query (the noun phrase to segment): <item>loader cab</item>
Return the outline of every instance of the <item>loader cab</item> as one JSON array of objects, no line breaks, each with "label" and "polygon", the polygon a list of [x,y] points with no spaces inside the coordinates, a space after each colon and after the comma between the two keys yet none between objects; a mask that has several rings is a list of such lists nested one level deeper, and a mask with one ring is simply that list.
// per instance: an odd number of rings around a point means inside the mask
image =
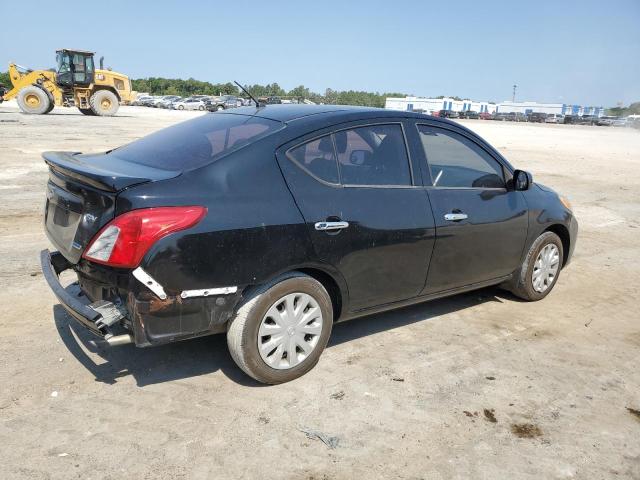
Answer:
[{"label": "loader cab", "polygon": [[84,51],[63,49],[56,52],[57,56],[57,84],[63,87],[70,87],[77,86],[84,87],[88,86],[94,82],[95,69],[93,57],[95,53]]}]

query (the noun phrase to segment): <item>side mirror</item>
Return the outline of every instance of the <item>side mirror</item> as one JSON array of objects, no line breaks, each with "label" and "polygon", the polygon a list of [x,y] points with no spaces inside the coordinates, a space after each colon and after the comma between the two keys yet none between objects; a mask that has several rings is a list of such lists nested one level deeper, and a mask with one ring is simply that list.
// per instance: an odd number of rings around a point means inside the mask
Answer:
[{"label": "side mirror", "polygon": [[529,189],[533,184],[533,179],[531,173],[523,170],[515,170],[513,174],[513,185],[515,191],[525,191]]}]

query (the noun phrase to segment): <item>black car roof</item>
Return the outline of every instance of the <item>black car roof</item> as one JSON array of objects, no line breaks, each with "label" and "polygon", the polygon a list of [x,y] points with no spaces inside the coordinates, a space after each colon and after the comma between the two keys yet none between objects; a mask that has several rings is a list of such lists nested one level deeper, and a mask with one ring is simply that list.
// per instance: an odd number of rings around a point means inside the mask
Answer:
[{"label": "black car roof", "polygon": [[443,117],[436,117],[416,112],[393,110],[380,108],[342,105],[317,105],[295,104],[271,104],[257,108],[252,106],[246,107],[240,107],[212,113],[210,115],[238,115],[255,116],[285,123],[291,127],[296,126],[294,130],[290,131],[290,135],[298,135],[304,132],[324,128],[330,125],[353,121],[380,118],[388,119],[393,118],[400,120],[404,118],[427,120],[438,123],[451,125],[468,132],[474,136],[479,137],[475,133],[458,123]]},{"label": "black car roof", "polygon": [[257,116],[287,123],[302,119],[311,116],[320,116],[324,119],[330,118],[338,122],[344,117],[353,117],[353,114],[357,114],[363,118],[370,118],[382,116],[387,117],[396,117],[400,118],[405,117],[424,118],[427,116],[411,112],[390,110],[380,108],[340,105],[317,105],[295,104],[271,104],[259,108],[253,107],[241,107],[223,112],[229,114],[239,114]]}]

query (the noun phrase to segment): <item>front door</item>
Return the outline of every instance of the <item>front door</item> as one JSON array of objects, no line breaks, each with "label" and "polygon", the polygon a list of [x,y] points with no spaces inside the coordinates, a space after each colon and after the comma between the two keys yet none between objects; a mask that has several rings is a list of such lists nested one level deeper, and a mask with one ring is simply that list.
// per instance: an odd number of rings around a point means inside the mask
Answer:
[{"label": "front door", "polygon": [[352,312],[417,296],[423,290],[434,241],[434,223],[426,191],[415,182],[401,123],[380,123],[371,125],[359,125],[313,137],[280,150],[278,158],[288,184],[304,218],[317,258],[340,272],[347,284],[349,295],[348,311]]},{"label": "front door", "polygon": [[519,265],[527,234],[528,222],[527,207],[522,193],[508,189],[505,179],[505,167],[486,149],[463,132],[453,128],[443,128],[432,125],[418,125],[418,131],[425,153],[432,184],[427,188],[432,206],[436,227],[436,240],[424,294],[435,293],[504,277],[515,271]]}]

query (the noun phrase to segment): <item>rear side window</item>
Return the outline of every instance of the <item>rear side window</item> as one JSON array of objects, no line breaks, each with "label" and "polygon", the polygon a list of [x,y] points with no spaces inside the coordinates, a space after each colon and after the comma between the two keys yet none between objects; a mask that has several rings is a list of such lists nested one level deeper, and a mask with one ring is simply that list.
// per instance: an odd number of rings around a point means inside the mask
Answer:
[{"label": "rear side window", "polygon": [[373,125],[335,132],[334,135],[342,183],[346,185],[399,186],[411,185],[411,173],[401,125],[392,125]]},{"label": "rear side window", "polygon": [[209,114],[164,129],[114,150],[109,153],[126,161],[167,170],[189,170],[203,166],[230,152],[267,136],[283,127],[281,122],[263,118],[233,114]]},{"label": "rear side window", "polygon": [[314,176],[326,182],[337,184],[339,182],[338,169],[331,135],[328,135],[302,145],[291,150],[288,153],[293,160]]},{"label": "rear side window", "polygon": [[498,162],[479,146],[462,135],[441,128],[419,125],[418,128],[429,166],[433,185],[437,187],[462,188],[505,188],[504,176],[502,167]]}]

